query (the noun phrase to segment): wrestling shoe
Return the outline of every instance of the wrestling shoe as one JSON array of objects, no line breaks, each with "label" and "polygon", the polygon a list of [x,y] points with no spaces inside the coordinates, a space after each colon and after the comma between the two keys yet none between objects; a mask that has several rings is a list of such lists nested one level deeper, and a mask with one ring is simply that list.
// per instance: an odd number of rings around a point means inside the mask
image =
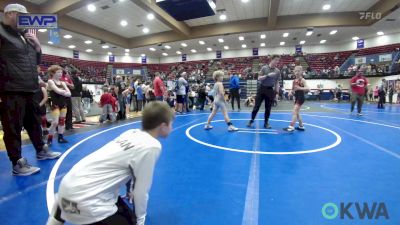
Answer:
[{"label": "wrestling shoe", "polygon": [[292,132],[296,129],[292,126],[288,126],[287,128],[283,128],[283,130],[288,132]]},{"label": "wrestling shoe", "polygon": [[60,157],[62,153],[60,152],[54,152],[49,149],[47,145],[44,145],[41,151],[36,154],[36,155],[37,160],[43,160],[52,159],[56,159]]},{"label": "wrestling shoe", "polygon": [[228,131],[231,132],[237,131],[240,130],[236,127],[232,125],[228,126]]},{"label": "wrestling shoe", "polygon": [[30,165],[25,158],[22,158],[18,160],[17,163],[13,168],[12,174],[15,176],[28,176],[39,172],[40,170],[40,168],[36,167]]},{"label": "wrestling shoe", "polygon": [[209,124],[206,124],[204,128],[205,130],[209,130],[213,128],[214,127]]},{"label": "wrestling shoe", "polygon": [[300,127],[296,127],[295,129],[301,131],[305,131],[305,127],[303,126],[298,126]]}]

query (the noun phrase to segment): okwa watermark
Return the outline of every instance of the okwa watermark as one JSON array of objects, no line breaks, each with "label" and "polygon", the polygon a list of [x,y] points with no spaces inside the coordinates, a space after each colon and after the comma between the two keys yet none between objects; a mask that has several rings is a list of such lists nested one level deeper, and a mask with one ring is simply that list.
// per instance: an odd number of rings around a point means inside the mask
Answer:
[{"label": "okwa watermark", "polygon": [[369,203],[365,202],[361,203],[357,202],[347,202],[349,203],[342,202],[338,205],[334,203],[330,202],[323,205],[322,210],[322,215],[325,219],[332,220],[338,218],[343,220],[346,219],[352,220],[356,219],[363,220],[376,220],[380,219],[389,220],[389,212],[384,202],[375,202]]},{"label": "okwa watermark", "polygon": [[360,16],[361,21],[362,20],[367,20],[369,19],[374,20],[380,20],[382,17],[382,13],[378,12],[370,12],[366,11],[364,12],[359,12]]}]

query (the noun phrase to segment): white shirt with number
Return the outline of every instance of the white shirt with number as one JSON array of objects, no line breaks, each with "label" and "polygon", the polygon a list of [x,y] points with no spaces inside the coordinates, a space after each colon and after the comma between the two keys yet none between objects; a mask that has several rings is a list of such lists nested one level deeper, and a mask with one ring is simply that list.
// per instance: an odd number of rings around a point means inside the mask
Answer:
[{"label": "white shirt with number", "polygon": [[161,152],[161,145],[159,141],[146,132],[136,129],[132,129],[127,131],[95,152],[82,159],[67,173],[61,182],[58,195],[59,206],[62,210],[61,217],[70,223],[79,224],[88,224],[100,221],[116,213],[117,209],[116,204],[121,186],[124,186],[130,179],[134,178],[134,183],[133,197],[138,225],[144,224],[147,209],[148,195],[152,182],[154,168]]}]

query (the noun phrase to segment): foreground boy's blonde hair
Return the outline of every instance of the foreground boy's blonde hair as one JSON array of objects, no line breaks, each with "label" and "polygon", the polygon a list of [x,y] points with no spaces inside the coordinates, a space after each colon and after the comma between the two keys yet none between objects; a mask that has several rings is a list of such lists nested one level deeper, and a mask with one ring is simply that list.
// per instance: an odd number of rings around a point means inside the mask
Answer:
[{"label": "foreground boy's blonde hair", "polygon": [[142,113],[142,129],[146,131],[148,131],[156,128],[163,123],[164,123],[168,124],[174,120],[175,116],[175,114],[171,108],[167,103],[158,101],[154,101],[147,104],[146,105]]}]

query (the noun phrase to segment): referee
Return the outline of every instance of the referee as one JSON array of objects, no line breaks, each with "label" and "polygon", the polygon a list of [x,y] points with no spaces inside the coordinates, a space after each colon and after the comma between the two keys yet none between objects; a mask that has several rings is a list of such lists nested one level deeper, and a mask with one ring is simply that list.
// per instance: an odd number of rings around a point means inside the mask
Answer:
[{"label": "referee", "polygon": [[281,72],[277,67],[280,61],[280,56],[274,55],[268,65],[263,66],[259,74],[258,80],[260,81],[258,88],[254,107],[252,112],[251,119],[247,126],[252,127],[255,118],[258,112],[263,101],[265,101],[264,127],[264,128],[268,129],[272,129],[268,122],[271,110],[271,107],[274,101],[275,97],[279,92],[279,82],[281,78]]}]

